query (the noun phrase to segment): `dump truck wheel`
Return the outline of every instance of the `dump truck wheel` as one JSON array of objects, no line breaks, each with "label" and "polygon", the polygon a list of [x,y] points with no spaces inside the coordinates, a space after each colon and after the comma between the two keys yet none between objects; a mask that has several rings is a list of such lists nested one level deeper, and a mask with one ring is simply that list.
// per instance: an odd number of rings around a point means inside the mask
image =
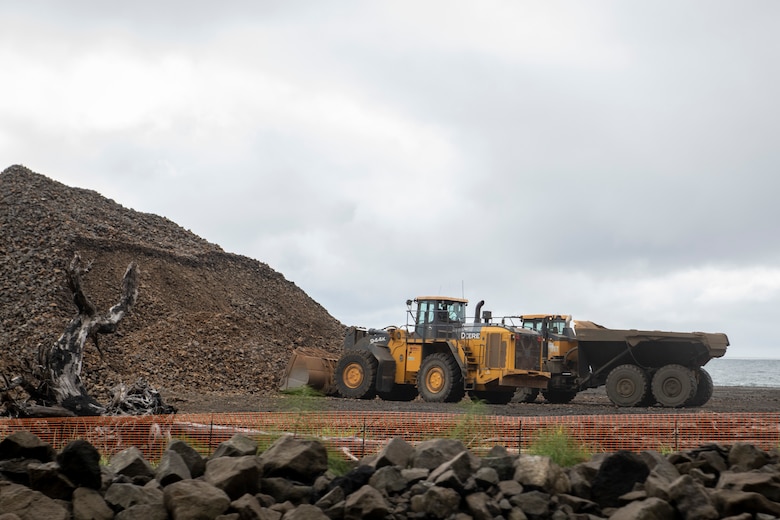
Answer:
[{"label": "dump truck wheel", "polygon": [[707,403],[712,396],[714,389],[712,378],[706,370],[700,367],[694,372],[698,379],[696,392],[693,398],[692,398],[683,406],[690,407],[698,407]]},{"label": "dump truck wheel", "polygon": [[428,356],[423,360],[418,376],[418,390],[423,399],[428,402],[458,402],[465,396],[465,390],[463,386],[462,375],[456,362],[451,355],[444,353],[436,353]]},{"label": "dump truck wheel", "polygon": [[615,405],[623,407],[629,407],[641,405],[645,399],[648,392],[648,379],[646,374],[642,369],[635,365],[631,364],[625,364],[616,367],[609,372],[606,381],[606,391],[609,398]]},{"label": "dump truck wheel", "polygon": [[469,393],[474,399],[484,401],[489,404],[498,404],[502,405],[507,404],[511,401],[514,396],[514,391],[480,391],[474,390]]},{"label": "dump truck wheel", "polygon": [[376,394],[376,387],[375,382],[378,363],[371,353],[367,351],[359,350],[343,354],[337,362],[335,372],[336,385],[340,395],[347,398],[362,399],[373,399]]},{"label": "dump truck wheel", "polygon": [[547,390],[542,392],[543,397],[551,404],[565,404],[570,402],[576,395],[577,391],[557,390]]},{"label": "dump truck wheel", "polygon": [[652,384],[652,392],[658,402],[664,406],[669,407],[680,407],[690,400],[695,396],[697,389],[697,385],[693,371],[681,365],[675,364],[670,364],[662,367],[657,371],[653,377]]},{"label": "dump truck wheel", "polygon": [[377,393],[381,399],[389,401],[413,401],[418,395],[418,391],[416,387],[412,385],[394,385],[393,389],[388,392],[377,391]]},{"label": "dump truck wheel", "polygon": [[516,394],[517,398],[517,402],[532,403],[536,401],[539,394],[539,388],[534,388],[522,387],[517,389]]}]

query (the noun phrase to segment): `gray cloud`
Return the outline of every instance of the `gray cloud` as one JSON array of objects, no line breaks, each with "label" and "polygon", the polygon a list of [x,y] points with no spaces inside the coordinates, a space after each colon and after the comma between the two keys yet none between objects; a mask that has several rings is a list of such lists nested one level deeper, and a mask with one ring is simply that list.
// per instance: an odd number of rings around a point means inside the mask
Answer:
[{"label": "gray cloud", "polygon": [[0,65],[6,73],[0,105],[0,157],[7,165],[21,163],[67,184],[94,189],[130,208],[161,214],[226,249],[266,262],[299,285],[343,323],[375,326],[403,323],[406,298],[438,292],[486,300],[494,313],[567,312],[611,326],[724,331],[733,339],[732,356],[775,357],[772,340],[755,338],[756,323],[771,323],[771,312],[780,302],[780,248],[776,243],[779,133],[777,3],[761,1],[630,4],[609,1],[582,7],[576,2],[515,3],[415,2],[370,3],[146,2],[107,7],[101,1],[20,3],[1,7]]}]

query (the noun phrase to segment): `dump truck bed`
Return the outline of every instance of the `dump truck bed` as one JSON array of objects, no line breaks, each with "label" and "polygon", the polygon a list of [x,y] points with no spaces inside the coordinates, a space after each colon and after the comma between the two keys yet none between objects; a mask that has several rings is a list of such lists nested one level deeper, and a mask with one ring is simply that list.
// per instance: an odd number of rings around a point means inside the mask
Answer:
[{"label": "dump truck bed", "polygon": [[703,366],[711,359],[725,355],[729,342],[727,336],[721,333],[687,332],[675,332],[610,329],[598,326],[578,326],[576,332],[579,348],[580,364],[590,368],[593,375],[591,379],[602,382],[611,369],[621,364],[630,363],[647,368],[656,368],[670,364],[677,364],[692,368]]}]

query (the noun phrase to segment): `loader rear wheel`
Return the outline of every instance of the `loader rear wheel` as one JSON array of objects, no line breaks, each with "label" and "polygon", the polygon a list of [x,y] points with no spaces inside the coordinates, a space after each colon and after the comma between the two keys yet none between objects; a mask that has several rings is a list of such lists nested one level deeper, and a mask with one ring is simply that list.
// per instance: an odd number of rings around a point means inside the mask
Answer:
[{"label": "loader rear wheel", "polygon": [[419,393],[426,402],[458,402],[464,397],[465,393],[461,371],[452,355],[444,353],[436,353],[428,356],[423,360],[418,376],[418,385]]},{"label": "loader rear wheel", "polygon": [[391,391],[387,392],[377,391],[377,393],[381,399],[389,401],[413,401],[418,395],[418,391],[416,387],[412,385],[397,385],[396,383]]},{"label": "loader rear wheel", "polygon": [[662,367],[657,371],[653,377],[652,384],[652,392],[658,402],[664,406],[669,407],[680,407],[690,400],[696,395],[697,389],[697,385],[693,371],[681,365],[675,364],[670,364]]},{"label": "loader rear wheel", "polygon": [[473,390],[469,393],[474,399],[484,401],[489,404],[508,404],[514,396],[514,391],[481,391]]},{"label": "loader rear wheel", "polygon": [[363,399],[373,399],[376,395],[376,375],[378,362],[369,351],[357,350],[342,355],[336,364],[335,375],[336,384],[339,394],[346,398]]},{"label": "loader rear wheel", "polygon": [[684,406],[689,407],[698,407],[707,403],[710,399],[712,397],[714,388],[712,379],[708,372],[700,367],[694,372],[698,379],[696,392],[694,395]]},{"label": "loader rear wheel", "polygon": [[577,391],[559,390],[545,390],[541,392],[543,396],[550,404],[565,404],[570,402],[576,395]]},{"label": "loader rear wheel", "polygon": [[648,379],[646,373],[638,366],[631,364],[625,364],[616,367],[609,372],[606,381],[606,391],[609,398],[615,405],[623,407],[639,406],[643,403],[648,393]]},{"label": "loader rear wheel", "polygon": [[530,403],[536,402],[539,392],[538,388],[521,387],[516,390],[517,402]]}]

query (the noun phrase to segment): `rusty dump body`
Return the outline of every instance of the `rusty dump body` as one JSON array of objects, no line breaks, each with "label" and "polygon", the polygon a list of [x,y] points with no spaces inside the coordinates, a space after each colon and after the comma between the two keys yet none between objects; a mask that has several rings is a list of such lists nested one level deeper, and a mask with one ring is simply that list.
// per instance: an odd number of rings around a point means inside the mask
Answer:
[{"label": "rusty dump body", "polygon": [[721,333],[652,331],[609,329],[587,322],[580,322],[576,328],[576,337],[578,345],[579,371],[582,386],[591,387],[605,384],[608,373],[617,366],[630,363],[651,371],[670,364],[676,364],[694,370],[706,365],[710,359],[724,356],[729,344],[727,336]]}]

